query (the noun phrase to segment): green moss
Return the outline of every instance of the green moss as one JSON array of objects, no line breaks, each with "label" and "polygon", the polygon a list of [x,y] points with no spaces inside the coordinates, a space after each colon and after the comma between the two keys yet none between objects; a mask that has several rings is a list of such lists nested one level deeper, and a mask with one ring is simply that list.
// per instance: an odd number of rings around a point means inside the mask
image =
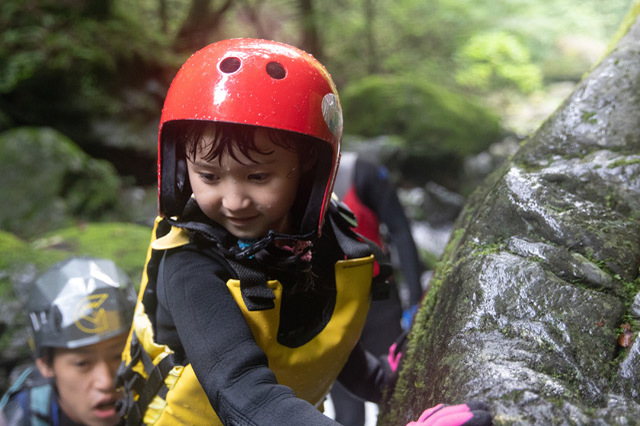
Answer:
[{"label": "green moss", "polygon": [[614,161],[608,165],[608,168],[612,169],[614,168],[621,167],[638,164],[640,163],[640,157],[637,157],[633,158],[622,158],[615,161]]},{"label": "green moss", "polygon": [[496,254],[505,251],[505,245],[503,240],[500,237],[497,241],[488,243],[481,243],[473,242],[469,245],[473,248],[473,256],[483,256],[491,254]]},{"label": "green moss", "polygon": [[499,122],[499,118],[465,94],[452,92],[423,79],[417,79],[413,76],[373,75],[353,82],[342,90],[341,97],[345,120],[349,125],[349,132],[366,137],[377,137],[381,135],[394,135],[403,139],[407,145],[403,147],[412,154],[425,154],[430,157],[437,157],[450,154],[459,155],[467,155],[480,152],[499,139],[502,131]]},{"label": "green moss", "polygon": [[593,117],[597,114],[596,113],[591,111],[583,111],[581,117],[581,121],[584,123],[591,124],[595,124],[597,123],[597,119]]},{"label": "green moss", "polygon": [[637,18],[640,13],[640,1],[636,0],[637,1],[633,4],[612,38],[606,51],[603,56],[603,59],[610,54],[616,47],[621,38],[626,34],[627,34],[630,28],[635,22]]},{"label": "green moss", "polygon": [[92,223],[85,225],[71,227],[48,233],[33,241],[31,245],[34,249],[55,253],[60,256],[64,257],[81,255],[107,258],[111,259],[131,277],[135,286],[139,285],[150,240],[151,229],[145,226],[123,223]]},{"label": "green moss", "polygon": [[27,243],[23,241],[13,234],[0,230],[0,253],[3,253],[0,257],[0,270],[6,270],[9,266],[14,264],[18,261],[28,259],[30,256],[30,249]]},{"label": "green moss", "polygon": [[439,262],[439,257],[433,253],[427,250],[422,250],[422,248],[419,252],[421,260],[426,269],[431,270],[435,270]]}]

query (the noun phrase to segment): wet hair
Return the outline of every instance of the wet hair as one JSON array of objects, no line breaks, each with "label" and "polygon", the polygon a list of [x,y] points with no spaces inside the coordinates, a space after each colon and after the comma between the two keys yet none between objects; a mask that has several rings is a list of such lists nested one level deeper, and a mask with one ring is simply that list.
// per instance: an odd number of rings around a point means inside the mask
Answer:
[{"label": "wet hair", "polygon": [[[208,146],[208,150],[202,157],[207,161],[211,161],[217,158],[221,160],[222,154],[227,154],[237,161],[236,149],[244,156],[253,161],[252,154],[257,153],[263,155],[270,155],[273,151],[261,149],[256,145],[255,134],[259,127],[246,125],[240,125],[232,123],[215,123],[203,121],[205,122],[190,122],[183,133],[185,154],[186,159],[194,160],[198,149],[204,141],[204,133],[211,129],[213,135]],[[286,131],[268,128],[261,128],[266,130],[269,140],[273,143],[291,152],[297,153],[301,162],[307,159],[313,159],[317,154],[319,141],[309,136]]]}]

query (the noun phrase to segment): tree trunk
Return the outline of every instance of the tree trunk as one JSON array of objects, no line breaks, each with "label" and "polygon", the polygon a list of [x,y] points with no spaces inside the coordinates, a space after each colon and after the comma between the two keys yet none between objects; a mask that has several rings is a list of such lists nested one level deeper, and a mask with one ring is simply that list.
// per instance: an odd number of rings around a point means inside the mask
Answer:
[{"label": "tree trunk", "polygon": [[472,400],[485,400],[494,415],[495,424],[635,424],[640,418],[640,277],[640,26],[637,3],[626,34],[565,102],[506,164],[492,174],[474,193],[459,216],[446,251],[418,313],[406,349],[398,382],[381,409],[379,425],[404,425],[429,407],[441,402],[454,404]]},{"label": "tree trunk", "polygon": [[375,20],[376,14],[374,0],[365,0],[363,4],[363,11],[365,18],[365,33],[367,57],[367,66],[369,74],[376,74],[379,70],[375,39]]},{"label": "tree trunk", "polygon": [[187,52],[192,53],[204,47],[212,42],[212,36],[218,30],[224,14],[233,4],[233,0],[224,0],[220,6],[212,10],[211,4],[211,0],[192,0],[189,12],[178,33],[174,45],[175,52]]},{"label": "tree trunk", "polygon": [[313,0],[299,0],[299,6],[301,18],[301,32],[302,38],[300,48],[313,55],[317,59],[322,62],[323,58],[323,54],[318,32],[315,13],[313,6]]}]

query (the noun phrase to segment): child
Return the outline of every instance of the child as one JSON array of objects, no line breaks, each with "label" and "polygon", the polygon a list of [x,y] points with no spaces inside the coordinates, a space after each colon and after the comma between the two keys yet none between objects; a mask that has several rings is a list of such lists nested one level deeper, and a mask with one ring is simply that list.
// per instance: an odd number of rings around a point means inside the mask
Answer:
[{"label": "child", "polygon": [[4,406],[2,412],[8,425],[79,425],[102,426],[116,425],[120,419],[114,407],[119,396],[115,386],[115,378],[132,319],[135,302],[135,292],[125,274],[111,260],[88,258],[72,258],[56,264],[38,279],[31,291],[28,303],[29,329],[36,357],[36,368],[27,368],[0,402],[0,407]]},{"label": "child", "polygon": [[[358,343],[372,291],[373,257],[370,246],[356,237],[336,204],[331,202],[331,193],[338,162],[343,121],[337,91],[328,73],[313,57],[291,46],[266,40],[238,39],[217,42],[195,53],[182,67],[169,89],[160,122],[159,143],[159,207],[162,218],[158,220],[131,333],[119,378],[126,391],[122,411],[125,424],[165,424],[328,425],[336,423],[318,410],[336,377],[355,394],[377,402],[391,372],[387,366],[365,352]],[[344,365],[346,374],[338,377]]]}]

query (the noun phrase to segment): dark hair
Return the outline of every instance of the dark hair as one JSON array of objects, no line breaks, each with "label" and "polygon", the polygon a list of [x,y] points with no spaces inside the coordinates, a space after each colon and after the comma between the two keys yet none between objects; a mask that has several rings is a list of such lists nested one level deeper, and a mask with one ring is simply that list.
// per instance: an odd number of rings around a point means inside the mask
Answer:
[{"label": "dark hair", "polygon": [[41,347],[39,351],[36,355],[37,358],[41,358],[48,366],[52,367],[53,365],[54,358],[55,348],[51,347]]},{"label": "dark hair", "polygon": [[[213,131],[213,137],[207,153],[203,155],[203,159],[210,161],[216,158],[220,159],[222,154],[229,154],[234,160],[239,161],[233,148],[252,161],[252,153],[257,153],[263,155],[269,155],[272,151],[260,149],[255,143],[255,133],[260,127],[231,123],[200,121],[191,121],[186,125],[182,134],[185,157],[191,160],[195,159],[198,148],[205,132],[209,130]],[[301,160],[315,158],[320,140],[308,136],[282,130],[267,128],[262,128],[267,130],[270,141],[288,151],[297,153]]]}]

